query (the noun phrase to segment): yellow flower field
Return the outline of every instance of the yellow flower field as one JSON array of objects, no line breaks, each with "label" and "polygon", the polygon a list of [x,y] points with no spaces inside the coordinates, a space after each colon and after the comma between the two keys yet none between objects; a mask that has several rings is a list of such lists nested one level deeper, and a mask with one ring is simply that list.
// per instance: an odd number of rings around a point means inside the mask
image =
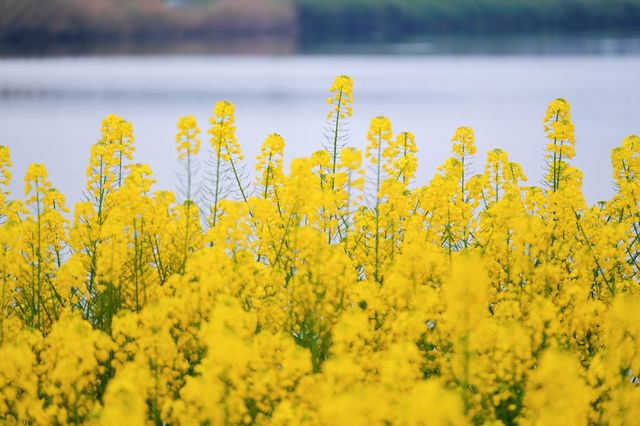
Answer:
[{"label": "yellow flower field", "polygon": [[137,162],[132,124],[113,114],[103,120],[100,140],[91,147],[83,200],[70,211],[63,195],[52,186],[42,163],[29,166],[22,197],[9,193],[11,162],[9,148],[0,146],[0,424],[181,425],[470,425],[634,425],[640,417],[640,137],[628,135],[610,155],[616,193],[608,200],[589,207],[582,196],[582,172],[570,164],[577,147],[568,102],[558,98],[549,104],[539,133],[546,138],[544,183],[531,187],[521,168],[501,149],[490,150],[483,166],[470,167],[476,155],[473,130],[464,126],[453,131],[451,154],[426,186],[415,182],[417,143],[410,131],[396,131],[387,117],[372,118],[365,152],[346,145],[353,103],[353,80],[339,75],[329,90],[326,144],[308,158],[293,159],[289,170],[284,169],[285,140],[277,133],[267,136],[254,163],[245,160],[235,133],[234,104],[217,102],[205,133],[191,115],[177,120],[176,154],[184,169],[177,194],[156,189],[151,168]]}]

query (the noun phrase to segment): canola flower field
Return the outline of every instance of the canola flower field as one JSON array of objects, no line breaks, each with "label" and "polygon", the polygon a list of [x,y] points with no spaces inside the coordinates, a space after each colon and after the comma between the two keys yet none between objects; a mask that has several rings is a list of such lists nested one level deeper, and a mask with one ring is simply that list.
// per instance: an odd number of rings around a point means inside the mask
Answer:
[{"label": "canola flower field", "polygon": [[415,182],[417,143],[409,131],[394,133],[387,117],[372,118],[365,152],[346,146],[353,101],[353,81],[340,75],[330,88],[326,144],[308,158],[293,159],[287,175],[283,167],[285,142],[277,133],[265,138],[251,179],[235,133],[233,104],[217,102],[205,135],[192,116],[179,118],[176,139],[178,159],[185,167],[177,194],[155,189],[151,168],[135,162],[132,124],[113,114],[102,121],[101,139],[91,147],[84,200],[69,211],[63,195],[52,187],[43,164],[29,166],[22,199],[8,193],[11,165],[9,147],[0,147],[0,422],[4,424],[177,425],[273,424],[278,425],[583,425],[634,425],[640,418],[640,281],[640,137],[628,136],[610,155],[616,193],[608,200],[588,207],[581,192],[582,172],[571,165],[576,143],[567,100],[551,101],[540,129],[546,139],[544,183],[530,187],[520,167],[499,148],[489,152],[483,167],[476,171],[473,129],[462,127],[453,133],[451,154],[426,186]]}]

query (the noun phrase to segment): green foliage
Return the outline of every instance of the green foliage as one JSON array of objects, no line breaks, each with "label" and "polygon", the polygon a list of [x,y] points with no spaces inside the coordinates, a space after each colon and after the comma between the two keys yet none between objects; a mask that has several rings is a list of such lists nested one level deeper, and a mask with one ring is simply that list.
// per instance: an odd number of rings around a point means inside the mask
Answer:
[{"label": "green foliage", "polygon": [[558,31],[596,29],[637,29],[640,15],[640,0],[634,0],[464,0],[326,0],[322,2],[311,0],[297,0],[301,25],[305,36],[310,37],[360,37],[392,38],[413,33],[490,33],[550,30]]},{"label": "green foliage", "polygon": [[640,30],[640,0],[322,0],[92,0],[0,0],[0,41],[11,42],[49,43],[53,41],[65,43],[101,40],[161,40],[283,34],[293,39],[297,33],[304,40],[394,40],[415,34],[490,33],[591,30]]}]

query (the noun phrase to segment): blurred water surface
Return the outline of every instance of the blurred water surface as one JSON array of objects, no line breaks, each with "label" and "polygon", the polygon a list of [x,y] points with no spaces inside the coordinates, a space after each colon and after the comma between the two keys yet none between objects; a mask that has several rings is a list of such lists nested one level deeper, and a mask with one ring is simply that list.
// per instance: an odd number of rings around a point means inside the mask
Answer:
[{"label": "blurred water surface", "polygon": [[640,133],[640,52],[630,41],[621,53],[619,44],[610,52],[555,52],[551,54],[452,54],[424,55],[419,44],[398,45],[395,50],[353,55],[325,53],[267,56],[170,55],[53,57],[23,59],[0,58],[0,144],[10,146],[14,162],[12,191],[22,194],[22,178],[29,162],[46,162],[52,182],[73,202],[80,201],[89,149],[99,137],[100,120],[111,112],[133,122],[136,141],[135,161],[149,163],[157,176],[158,188],[176,189],[177,164],[174,138],[177,119],[180,115],[194,114],[202,127],[204,147],[209,118],[215,101],[226,99],[236,104],[237,136],[247,157],[248,169],[253,170],[254,158],[263,139],[273,131],[285,137],[287,159],[309,154],[323,145],[328,89],[335,75],[346,74],[355,78],[354,116],[350,124],[350,144],[364,148],[369,118],[384,114],[392,119],[394,131],[414,131],[419,148],[420,167],[417,183],[426,183],[448,155],[451,136],[458,125],[474,127],[478,149],[474,170],[481,173],[486,152],[496,147],[508,150],[511,160],[521,162],[531,184],[537,184],[543,173],[543,151],[545,144],[542,119],[549,101],[560,96],[571,102],[578,149],[574,163],[585,171],[584,190],[589,203],[609,197],[613,191],[609,153],[627,134]]}]

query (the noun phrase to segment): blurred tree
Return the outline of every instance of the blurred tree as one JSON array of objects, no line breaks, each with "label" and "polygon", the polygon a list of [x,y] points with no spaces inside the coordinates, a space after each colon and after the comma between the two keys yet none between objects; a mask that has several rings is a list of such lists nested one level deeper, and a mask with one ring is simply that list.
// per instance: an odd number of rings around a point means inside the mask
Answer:
[{"label": "blurred tree", "polygon": [[414,34],[447,33],[497,33],[587,30],[640,30],[640,0],[322,0],[166,0],[0,0],[0,40],[43,42],[48,40],[69,41],[104,39],[125,39],[197,37],[227,35],[295,34],[297,28],[304,39],[368,39],[379,40],[399,38]]}]

